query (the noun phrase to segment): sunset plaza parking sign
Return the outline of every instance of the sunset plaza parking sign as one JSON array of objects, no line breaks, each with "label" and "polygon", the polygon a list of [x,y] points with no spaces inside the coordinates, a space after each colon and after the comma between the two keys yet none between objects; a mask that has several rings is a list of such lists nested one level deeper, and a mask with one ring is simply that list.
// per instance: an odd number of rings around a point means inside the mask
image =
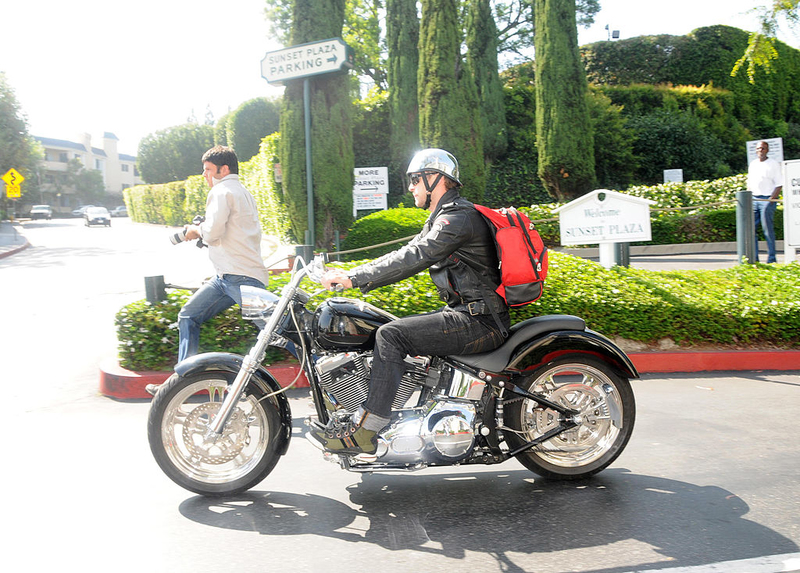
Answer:
[{"label": "sunset plaza parking sign", "polygon": [[272,84],[282,84],[286,81],[317,75],[352,69],[354,65],[354,51],[340,38],[333,38],[321,41],[298,45],[267,53],[261,63],[262,77]]}]

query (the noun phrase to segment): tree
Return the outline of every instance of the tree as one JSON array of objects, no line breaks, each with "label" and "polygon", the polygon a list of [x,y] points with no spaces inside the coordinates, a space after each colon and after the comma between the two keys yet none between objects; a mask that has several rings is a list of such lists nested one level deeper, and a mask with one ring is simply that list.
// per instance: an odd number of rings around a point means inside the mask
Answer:
[{"label": "tree", "polygon": [[[222,144],[232,147],[235,151],[240,162],[248,161],[259,152],[260,143],[264,137],[279,130],[280,101],[259,97],[244,102],[234,111],[226,115],[220,120],[221,128],[225,133]],[[215,134],[215,141],[219,138]]]},{"label": "tree", "polygon": [[464,185],[463,195],[475,201],[482,200],[485,187],[485,168],[483,154],[483,132],[477,90],[473,79],[466,69],[460,52],[461,38],[456,0],[423,0],[420,31],[418,81],[418,97],[420,120],[420,138],[422,146],[444,148],[455,155],[459,163],[461,180]]},{"label": "tree", "polygon": [[[366,76],[381,89],[386,89],[389,62],[380,56],[387,49],[380,42],[379,24],[382,0],[347,0],[345,24],[342,34],[343,39],[356,48],[356,71],[359,76]],[[533,45],[534,29],[533,0],[512,0],[508,1],[493,1],[494,18],[499,29],[497,33],[498,54],[508,61],[517,58],[530,59],[526,54]],[[270,33],[286,46],[290,45],[292,3],[287,0],[265,0],[265,14],[270,26]],[[594,22],[594,16],[600,9],[599,0],[576,0],[578,25],[588,26]],[[386,0],[386,44],[391,43],[390,22],[393,18],[392,0]],[[413,13],[403,8],[403,13],[408,13],[408,28],[417,21],[416,2],[405,2],[414,6]],[[457,0],[456,4],[460,15],[469,0]]]},{"label": "tree", "polygon": [[[283,177],[283,198],[288,208],[293,234],[301,241],[308,226],[305,139],[304,120],[304,82],[308,79],[310,108],[312,169],[311,178],[314,198],[315,236],[317,244],[331,246],[335,230],[346,230],[352,218],[353,167],[352,104],[347,74],[323,74],[308,78],[287,82],[283,98],[280,122],[281,139],[280,154]],[[344,20],[345,0],[295,0],[293,8],[291,46],[340,36]]]},{"label": "tree", "polygon": [[28,133],[27,121],[18,102],[14,91],[6,79],[5,73],[0,72],[0,175],[5,174],[9,169],[14,168],[26,179],[21,189],[21,196],[38,188],[36,174],[37,165],[41,158],[41,149]]},{"label": "tree", "polygon": [[386,9],[386,22],[388,57],[388,66],[387,73],[389,90],[388,99],[389,110],[390,166],[390,180],[400,182],[398,192],[405,192],[404,177],[405,169],[415,150],[419,149],[419,110],[417,102],[417,73],[419,61],[418,45],[419,41],[419,19],[417,13],[416,0],[387,0]]},{"label": "tree", "polygon": [[144,181],[149,184],[164,183],[183,180],[202,171],[201,160],[203,154],[214,145],[214,128],[208,125],[198,125],[191,122],[157,131],[144,137],[139,144],[137,159],[138,169]]},{"label": "tree", "polygon": [[105,195],[105,186],[102,173],[100,171],[92,169],[86,169],[79,159],[70,159],[67,165],[67,170],[64,175],[64,182],[67,187],[72,187],[76,192],[80,204],[95,204],[102,203]]},{"label": "tree", "polygon": [[736,76],[743,65],[747,64],[747,74],[750,82],[755,83],[755,71],[758,67],[762,67],[769,71],[773,61],[779,57],[775,44],[780,18],[784,17],[792,28],[800,22],[800,0],[772,0],[772,6],[753,9],[759,14],[760,30],[750,34],[747,47],[741,57],[734,65],[731,75]]},{"label": "tree", "polygon": [[595,183],[594,144],[587,102],[588,84],[578,51],[575,9],[575,0],[535,0],[535,11],[537,23],[537,33],[535,38],[536,58],[536,130],[539,153],[539,176],[552,196],[562,203],[589,192]]},{"label": "tree", "polygon": [[466,26],[467,66],[475,81],[479,97],[482,119],[484,155],[489,163],[501,156],[506,150],[508,142],[502,84],[499,77],[497,55],[498,39],[497,29],[492,12],[490,0],[469,0]]},{"label": "tree", "polygon": [[386,52],[385,46],[381,40],[381,13],[384,3],[380,0],[347,0],[345,10],[345,19],[342,37],[347,44],[355,48],[355,67],[359,76],[367,77],[374,86],[383,91],[387,89],[387,75],[386,62],[384,56]]},{"label": "tree", "polygon": [[[498,31],[497,35],[498,43],[498,54],[502,54],[508,57],[516,56],[524,60],[530,59],[524,53],[534,44],[534,0],[513,0],[510,2],[494,1],[494,16]],[[599,0],[576,0],[576,7],[577,24],[587,27],[593,23],[595,14],[600,10]]]}]

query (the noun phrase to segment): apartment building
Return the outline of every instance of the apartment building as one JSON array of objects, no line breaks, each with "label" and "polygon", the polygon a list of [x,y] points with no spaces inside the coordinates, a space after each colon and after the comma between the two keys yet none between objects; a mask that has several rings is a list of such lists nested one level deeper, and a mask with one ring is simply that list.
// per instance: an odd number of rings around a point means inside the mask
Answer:
[{"label": "apartment building", "polygon": [[71,141],[34,136],[36,140],[44,147],[45,153],[43,169],[40,175],[41,202],[50,204],[58,212],[69,212],[81,203],[80,191],[66,184],[64,177],[67,171],[68,163],[73,159],[78,159],[85,168],[99,171],[102,175],[106,192],[110,195],[109,202],[121,204],[122,193],[124,189],[143,182],[138,173],[136,166],[136,157],[118,152],[118,139],[113,133],[105,132],[102,139],[102,148],[93,147],[91,134],[81,134],[78,141]]}]

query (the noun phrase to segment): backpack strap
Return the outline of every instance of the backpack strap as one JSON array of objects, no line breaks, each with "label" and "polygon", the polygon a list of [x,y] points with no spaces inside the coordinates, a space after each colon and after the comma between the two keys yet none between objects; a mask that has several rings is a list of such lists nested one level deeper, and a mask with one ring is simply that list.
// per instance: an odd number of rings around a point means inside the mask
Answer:
[{"label": "backpack strap", "polygon": [[485,283],[477,272],[468,264],[464,261],[450,254],[448,258],[468,271],[477,282],[478,287],[493,318],[504,338],[508,338],[509,334],[499,317],[499,315],[490,302],[491,298],[491,294],[487,288]]}]

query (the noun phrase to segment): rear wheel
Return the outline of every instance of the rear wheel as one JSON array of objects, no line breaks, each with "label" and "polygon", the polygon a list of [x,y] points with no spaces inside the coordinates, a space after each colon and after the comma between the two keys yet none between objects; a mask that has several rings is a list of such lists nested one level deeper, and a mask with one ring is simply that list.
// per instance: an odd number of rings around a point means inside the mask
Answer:
[{"label": "rear wheel", "polygon": [[214,417],[218,413],[229,386],[235,377],[234,373],[213,371],[190,375],[184,378],[174,375],[160,388],[152,403],[148,419],[148,437],[152,453],[162,470],[176,483],[188,490],[202,495],[217,496],[242,492],[256,485],[270,473],[280,457],[276,452],[281,425],[281,420],[273,399],[264,398],[265,394],[257,385],[249,384],[220,436],[214,440],[207,437],[209,426]]},{"label": "rear wheel", "polygon": [[[528,469],[541,476],[562,479],[578,479],[590,476],[604,469],[621,454],[632,433],[635,417],[635,405],[634,396],[628,380],[618,375],[602,361],[584,356],[571,355],[563,357],[539,368],[517,384],[529,392],[541,394],[550,401],[580,412],[577,425],[517,456],[518,460]],[[556,411],[542,407],[533,400],[522,398],[508,404],[505,409],[505,425],[517,431],[504,430],[511,448],[520,447],[559,426],[559,415]]]}]

